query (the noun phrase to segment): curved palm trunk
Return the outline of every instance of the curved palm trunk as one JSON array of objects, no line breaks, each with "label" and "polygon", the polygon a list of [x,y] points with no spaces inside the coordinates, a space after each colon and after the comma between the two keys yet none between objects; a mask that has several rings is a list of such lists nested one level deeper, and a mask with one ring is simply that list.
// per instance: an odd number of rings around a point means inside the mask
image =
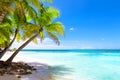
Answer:
[{"label": "curved palm trunk", "polygon": [[17,30],[16,28],[14,37],[8,46],[1,52],[0,53],[0,59],[3,57],[6,52],[11,46],[15,40],[16,36],[18,32],[18,28]]},{"label": "curved palm trunk", "polygon": [[3,22],[5,15],[6,17],[7,12],[8,11],[2,11],[2,13],[0,17],[0,23],[2,23],[2,20]]},{"label": "curved palm trunk", "polygon": [[[3,10],[0,16],[0,24],[1,24],[7,14],[7,11],[5,10]],[[7,3],[7,7],[11,7],[10,6],[12,2],[12,0],[9,0],[8,5]]]},{"label": "curved palm trunk", "polygon": [[11,57],[7,60],[6,61],[5,63],[8,64],[10,64],[14,58],[18,53],[20,50],[21,50],[33,40],[38,34],[36,34],[29,39],[22,45],[15,51]]}]

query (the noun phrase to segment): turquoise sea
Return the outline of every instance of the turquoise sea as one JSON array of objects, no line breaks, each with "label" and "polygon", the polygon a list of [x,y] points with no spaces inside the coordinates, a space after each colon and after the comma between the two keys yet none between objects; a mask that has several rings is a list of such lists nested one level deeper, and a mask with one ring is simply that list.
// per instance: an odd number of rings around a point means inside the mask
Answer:
[{"label": "turquoise sea", "polygon": [[120,50],[23,50],[19,55],[25,56],[38,59],[38,60],[42,61],[43,60],[48,61],[52,64],[49,65],[53,66],[54,71],[53,72],[55,76],[57,76],[59,77],[55,79],[58,80],[120,80]]}]

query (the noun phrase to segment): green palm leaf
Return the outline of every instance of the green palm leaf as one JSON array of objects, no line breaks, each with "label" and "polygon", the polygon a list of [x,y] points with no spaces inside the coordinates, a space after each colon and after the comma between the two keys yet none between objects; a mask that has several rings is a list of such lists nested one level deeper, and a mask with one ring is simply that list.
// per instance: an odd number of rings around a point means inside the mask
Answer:
[{"label": "green palm leaf", "polygon": [[60,45],[60,42],[57,36],[54,34],[50,32],[47,32],[48,36],[56,42],[56,44]]},{"label": "green palm leaf", "polygon": [[36,44],[38,43],[37,39],[35,37],[32,41]]},{"label": "green palm leaf", "polygon": [[44,37],[44,32],[43,31],[39,33],[40,41],[42,42],[43,41],[45,36]]},{"label": "green palm leaf", "polygon": [[59,22],[55,22],[53,23],[52,23],[46,27],[46,30],[53,33],[64,36],[64,29],[63,25]]}]

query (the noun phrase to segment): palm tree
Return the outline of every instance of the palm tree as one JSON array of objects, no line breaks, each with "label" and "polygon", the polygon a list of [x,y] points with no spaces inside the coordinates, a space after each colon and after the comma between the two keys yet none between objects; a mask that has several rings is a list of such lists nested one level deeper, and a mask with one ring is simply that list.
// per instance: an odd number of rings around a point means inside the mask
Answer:
[{"label": "palm tree", "polygon": [[[8,2],[4,2],[4,0],[0,3],[0,5],[3,1],[5,4],[10,3],[6,6],[9,7],[7,8],[4,6],[2,6],[3,8],[0,8],[1,17],[0,18],[0,22],[3,23],[6,17],[6,19],[10,20],[6,22],[12,22],[12,28],[10,28],[10,30],[6,30],[4,28],[0,27],[1,28],[0,33],[2,33],[0,38],[1,40],[3,36],[4,38],[2,42],[4,49],[1,53],[0,58],[1,58],[10,47],[15,40],[15,39],[20,40],[22,38],[24,40],[28,39],[24,44],[20,46],[6,62],[7,63],[11,63],[14,58],[18,53],[21,49],[22,49],[28,44],[32,41],[37,42],[36,37],[39,36],[42,42],[45,36],[44,35],[45,31],[51,39],[52,38],[58,45],[60,44],[59,39],[58,40],[59,35],[64,35],[64,29],[61,23],[59,22],[54,22],[53,19],[57,18],[59,16],[59,12],[56,9],[48,7],[44,7],[46,8],[44,9],[43,5],[40,0],[5,0]],[[12,40],[10,40],[10,36],[12,35],[14,36]],[[11,25],[5,25],[8,28],[11,26]],[[2,25],[0,26],[4,26],[4,24],[8,24],[7,23],[1,24]],[[10,33],[11,30],[12,30],[13,33]],[[20,32],[22,32],[22,36],[19,35],[21,35]],[[48,1],[53,1],[51,0],[45,0]],[[6,32],[6,34],[5,35],[5,30]],[[4,32],[2,32],[3,30]],[[8,32],[9,34],[7,34]],[[0,6],[1,7],[1,4]],[[32,22],[34,23],[31,23]]]},{"label": "palm tree", "polygon": [[[15,26],[12,28],[12,31],[14,31],[14,35],[12,40],[10,41],[9,39],[8,39],[5,40],[6,43],[6,41],[7,40],[9,40],[9,41],[8,45],[4,46],[4,50],[1,52],[0,53],[0,58],[3,56],[13,43],[17,37],[17,40],[21,39],[20,38],[20,32],[21,26],[26,24],[27,23],[26,18],[26,13],[27,15],[27,17],[30,19],[27,19],[29,21],[36,18],[36,14],[37,14],[35,10],[36,8],[36,10],[40,10],[41,9],[41,5],[39,5],[39,0],[33,1],[35,0],[11,0],[13,1],[9,0],[7,1],[6,2],[3,0],[3,2],[0,2],[0,4],[8,4],[8,1],[9,1],[9,6],[7,6],[8,8],[5,7],[5,5],[2,5],[0,9],[1,11],[4,7],[5,9],[4,13],[5,12],[7,13],[7,11],[9,11],[8,15],[7,16],[10,17],[5,19],[9,19],[10,18],[12,23],[13,25],[11,26]],[[1,14],[0,21],[1,21],[3,25],[1,25],[2,27],[5,23],[3,22],[7,20],[2,19],[6,17],[6,15],[6,14],[2,15],[4,14]],[[11,25],[7,26],[9,25],[6,25],[8,29],[10,27]],[[12,2],[12,6],[10,6],[10,1],[11,1]],[[6,35],[10,38],[11,35]],[[6,22],[7,24],[10,20]],[[2,41],[4,41],[2,38],[1,36]],[[10,12],[13,14],[9,14]],[[3,33],[6,33],[4,32],[0,31]],[[34,5],[35,9],[33,7]],[[2,45],[4,44],[3,42]]]},{"label": "palm tree", "polygon": [[[10,41],[10,35],[11,31],[10,28],[12,27],[8,27],[8,28],[4,26],[8,26],[10,24],[7,24],[10,23],[10,20],[6,18],[5,18],[7,14],[8,13],[12,13],[12,10],[10,6],[11,6],[11,0],[1,0],[0,3],[0,47],[5,49],[6,45],[7,47]],[[4,50],[1,52],[0,52],[1,54]],[[9,33],[9,31],[10,31],[10,32]],[[6,22],[7,22],[7,23],[6,23]]]},{"label": "palm tree", "polygon": [[36,19],[35,23],[29,23],[24,26],[26,27],[23,27],[23,35],[22,39],[24,40],[29,39],[17,49],[10,58],[9,57],[7,61],[6,59],[6,64],[10,64],[14,58],[18,53],[20,50],[21,50],[32,41],[35,41],[36,43],[36,39],[34,39],[38,36],[40,37],[41,41],[43,41],[45,36],[44,37],[44,33],[47,33],[49,37],[53,39],[58,45],[60,44],[59,39],[58,40],[59,35],[64,35],[64,30],[63,25],[59,22],[54,22],[53,20],[59,16],[59,12],[54,8],[49,7],[45,7],[47,8],[43,8],[45,9],[41,11],[41,12]]},{"label": "palm tree", "polygon": [[[9,19],[5,17],[5,18],[1,24],[0,25],[0,44],[4,46],[0,46],[5,49],[9,44],[10,42],[10,37],[12,33],[13,35],[14,30],[13,32],[13,27],[11,22],[10,19]],[[3,51],[4,51],[4,50],[3,49]],[[1,54],[0,53],[0,55],[1,55]]]}]

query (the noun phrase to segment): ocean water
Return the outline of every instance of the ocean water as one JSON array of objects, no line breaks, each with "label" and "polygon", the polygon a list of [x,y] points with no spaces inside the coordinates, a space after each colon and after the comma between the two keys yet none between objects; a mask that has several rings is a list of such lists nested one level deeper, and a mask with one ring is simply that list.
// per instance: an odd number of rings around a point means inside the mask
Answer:
[{"label": "ocean water", "polygon": [[52,66],[54,76],[56,77],[56,80],[120,80],[120,50],[22,50],[19,55],[25,56],[38,59],[38,60],[43,61],[47,61],[51,64],[48,65]]}]

